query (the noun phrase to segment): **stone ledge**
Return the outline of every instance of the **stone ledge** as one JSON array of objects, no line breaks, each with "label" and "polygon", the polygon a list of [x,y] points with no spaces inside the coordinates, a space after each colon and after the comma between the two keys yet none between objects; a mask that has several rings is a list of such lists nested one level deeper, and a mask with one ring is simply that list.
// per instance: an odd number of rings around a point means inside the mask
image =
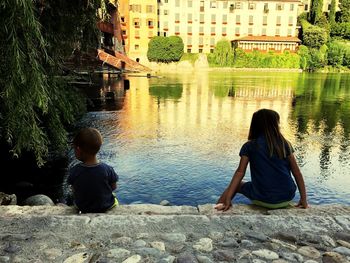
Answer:
[{"label": "stone ledge", "polygon": [[[350,206],[340,205],[314,205],[307,209],[292,208],[271,210],[258,207],[254,205],[242,205],[236,204],[229,210],[225,212],[217,211],[214,208],[214,204],[209,204],[199,205],[198,207],[190,206],[164,206],[152,204],[136,204],[132,205],[121,205],[103,214],[108,215],[212,215],[220,216],[245,215],[265,215],[288,216],[350,216]],[[65,215],[76,215],[77,211],[74,207],[62,206],[15,206],[0,206],[0,217],[36,216]],[[92,216],[96,214],[86,214],[86,216]]]}]

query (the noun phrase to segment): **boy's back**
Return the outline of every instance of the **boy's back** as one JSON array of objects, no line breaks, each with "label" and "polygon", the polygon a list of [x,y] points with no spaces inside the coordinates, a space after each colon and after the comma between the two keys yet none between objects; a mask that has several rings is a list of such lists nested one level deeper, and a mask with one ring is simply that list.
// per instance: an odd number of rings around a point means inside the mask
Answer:
[{"label": "boy's back", "polygon": [[94,165],[87,165],[80,163],[71,168],[68,179],[68,183],[73,187],[75,202],[80,211],[84,213],[93,212],[104,212],[113,206],[115,202],[115,198],[113,194],[113,190],[112,186],[117,182],[118,176],[112,167],[104,163],[98,163]]}]

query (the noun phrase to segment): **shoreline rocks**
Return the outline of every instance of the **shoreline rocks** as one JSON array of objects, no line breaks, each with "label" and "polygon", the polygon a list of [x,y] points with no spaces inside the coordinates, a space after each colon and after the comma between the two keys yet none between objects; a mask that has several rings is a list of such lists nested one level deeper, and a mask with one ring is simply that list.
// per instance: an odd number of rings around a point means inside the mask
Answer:
[{"label": "shoreline rocks", "polygon": [[77,214],[75,208],[60,206],[0,206],[0,262],[66,262],[181,262],[272,262],[276,263],[289,262],[350,262],[350,256],[350,214],[350,207],[337,205],[314,206],[308,210],[296,209],[272,210],[260,209],[252,205],[234,205],[228,212],[222,213],[213,209],[214,204],[208,204],[197,207],[179,206],[144,205],[140,204],[120,206],[104,214]]}]

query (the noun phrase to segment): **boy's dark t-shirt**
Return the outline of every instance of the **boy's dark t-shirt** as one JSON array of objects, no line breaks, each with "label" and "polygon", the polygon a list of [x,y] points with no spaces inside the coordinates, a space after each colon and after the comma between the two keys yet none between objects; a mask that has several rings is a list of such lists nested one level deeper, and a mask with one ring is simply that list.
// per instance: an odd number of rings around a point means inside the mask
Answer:
[{"label": "boy's dark t-shirt", "polygon": [[[271,158],[266,140],[264,136],[261,136],[254,140],[246,142],[242,147],[240,151],[240,156],[245,156],[249,157],[251,177],[251,187],[249,195],[249,198],[253,200],[257,200],[273,204],[292,200],[295,194],[296,186],[291,175],[291,170],[289,162],[287,158],[281,159],[274,154]],[[291,148],[287,144],[285,149],[288,157],[293,151],[292,146]]]},{"label": "boy's dark t-shirt", "polygon": [[118,176],[112,167],[104,163],[99,163],[93,166],[89,166],[79,163],[70,169],[69,175],[67,180],[68,184],[72,185],[74,192],[75,203],[81,212],[87,213],[90,212],[104,212],[114,205],[115,199],[111,185],[118,181]]}]

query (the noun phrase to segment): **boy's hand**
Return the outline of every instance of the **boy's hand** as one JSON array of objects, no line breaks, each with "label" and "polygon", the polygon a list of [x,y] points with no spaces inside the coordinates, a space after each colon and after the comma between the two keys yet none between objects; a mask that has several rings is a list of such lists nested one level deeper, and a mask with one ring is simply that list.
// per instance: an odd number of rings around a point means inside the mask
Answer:
[{"label": "boy's hand", "polygon": [[305,200],[300,199],[300,200],[296,206],[296,207],[300,208],[304,208],[305,209],[309,207],[307,201]]},{"label": "boy's hand", "polygon": [[232,206],[231,201],[230,199],[229,201],[228,201],[224,203],[217,203],[214,207],[216,210],[225,212],[226,211]]}]

